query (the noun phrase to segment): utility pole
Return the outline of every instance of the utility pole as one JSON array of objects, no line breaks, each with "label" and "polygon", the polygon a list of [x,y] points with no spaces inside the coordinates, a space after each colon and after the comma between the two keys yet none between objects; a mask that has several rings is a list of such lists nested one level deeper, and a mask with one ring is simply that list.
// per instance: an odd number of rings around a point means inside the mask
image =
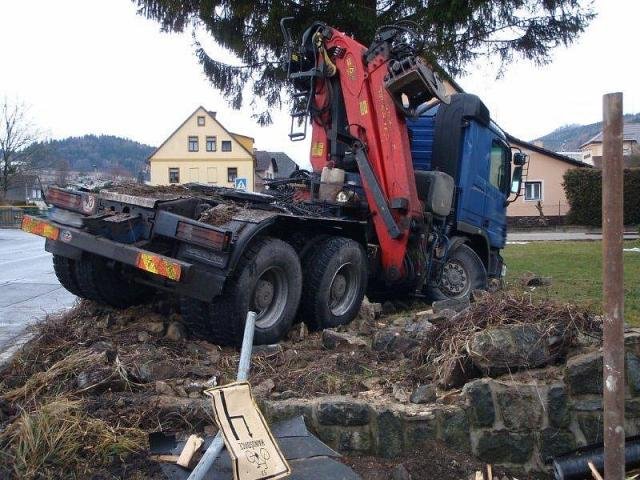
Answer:
[{"label": "utility pole", "polygon": [[604,477],[608,480],[624,480],[625,470],[624,394],[625,383],[624,368],[624,336],[623,323],[624,315],[623,262],[623,99],[622,93],[611,93],[603,96],[603,141],[602,204],[603,242],[603,258],[604,354],[603,382],[604,388],[604,458],[605,462]]}]

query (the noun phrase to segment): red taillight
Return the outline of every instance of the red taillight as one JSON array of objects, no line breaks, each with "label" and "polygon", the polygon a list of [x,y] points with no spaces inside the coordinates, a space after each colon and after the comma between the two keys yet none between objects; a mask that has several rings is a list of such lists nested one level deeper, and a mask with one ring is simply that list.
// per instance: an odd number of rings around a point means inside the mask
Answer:
[{"label": "red taillight", "polygon": [[185,241],[214,249],[224,251],[228,249],[231,239],[231,232],[222,232],[212,229],[198,226],[184,222],[178,222],[176,237]]},{"label": "red taillight", "polygon": [[47,202],[58,207],[70,210],[81,210],[81,196],[82,195],[55,188],[50,188],[47,193],[46,198]]}]

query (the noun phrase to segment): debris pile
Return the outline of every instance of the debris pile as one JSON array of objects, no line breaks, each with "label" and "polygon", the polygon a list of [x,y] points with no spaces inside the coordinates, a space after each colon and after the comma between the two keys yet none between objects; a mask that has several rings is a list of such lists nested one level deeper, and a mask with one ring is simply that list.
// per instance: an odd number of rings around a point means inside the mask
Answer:
[{"label": "debris pile", "polygon": [[[207,388],[234,380],[240,353],[189,337],[175,304],[165,299],[149,305],[119,311],[84,300],[65,315],[52,317],[35,327],[34,337],[0,373],[0,478],[55,478],[61,470],[78,477],[154,478],[160,467],[148,457],[148,433],[166,431],[212,435],[215,431],[209,405],[201,393]],[[471,306],[439,305],[432,309],[423,304],[383,306],[365,301],[359,316],[351,325],[321,332],[308,332],[302,323],[293,327],[287,340],[280,344],[255,347],[250,378],[257,399],[270,401],[333,395],[371,396],[409,404],[456,401],[442,388],[453,386],[452,373],[462,371],[462,383],[472,376],[493,375],[557,362],[572,348],[599,332],[599,322],[595,316],[574,306],[533,301],[526,295],[503,293],[490,296],[479,295]],[[529,349],[519,351],[521,342]]]}]

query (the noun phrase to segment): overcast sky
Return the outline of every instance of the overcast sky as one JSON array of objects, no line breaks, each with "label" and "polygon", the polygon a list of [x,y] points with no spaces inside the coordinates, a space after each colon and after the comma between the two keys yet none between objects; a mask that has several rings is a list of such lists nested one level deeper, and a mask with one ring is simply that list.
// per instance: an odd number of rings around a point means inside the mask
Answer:
[{"label": "overcast sky", "polygon": [[[158,24],[137,15],[135,5],[128,0],[0,0],[0,95],[20,99],[31,106],[31,116],[51,139],[90,133],[118,135],[157,146],[199,105],[218,112],[218,117],[229,130],[255,137],[257,149],[288,152],[299,163],[308,165],[308,146],[306,142],[293,143],[288,140],[289,118],[286,112],[274,114],[275,124],[262,129],[250,119],[250,110],[233,111],[208,83],[194,55],[190,34],[161,34]],[[515,136],[529,140],[569,123],[591,123],[601,120],[602,94],[615,91],[624,92],[625,112],[638,112],[640,108],[640,66],[635,39],[640,15],[640,0],[596,0],[598,16],[576,44],[556,50],[552,64],[540,68],[523,61],[510,65],[504,76],[496,81],[494,66],[475,65],[468,76],[458,79],[465,90],[482,98],[499,124]]]}]

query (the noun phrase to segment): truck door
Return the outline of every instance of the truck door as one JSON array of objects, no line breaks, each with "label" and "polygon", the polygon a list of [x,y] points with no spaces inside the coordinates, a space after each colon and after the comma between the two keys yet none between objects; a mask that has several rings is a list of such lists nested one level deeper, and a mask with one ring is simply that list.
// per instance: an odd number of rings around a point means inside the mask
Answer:
[{"label": "truck door", "polygon": [[487,134],[487,130],[475,121],[470,121],[465,128],[462,143],[462,157],[460,162],[458,186],[459,190],[457,220],[477,228],[487,228],[483,225],[485,218],[485,199],[487,187],[487,171],[488,155],[490,140]]},{"label": "truck door", "polygon": [[506,207],[505,203],[509,187],[510,177],[510,163],[511,151],[507,144],[500,138],[494,137],[491,144],[485,194],[484,211],[484,227],[489,238],[490,245],[495,248],[501,248],[505,246],[507,229],[506,226]]}]

